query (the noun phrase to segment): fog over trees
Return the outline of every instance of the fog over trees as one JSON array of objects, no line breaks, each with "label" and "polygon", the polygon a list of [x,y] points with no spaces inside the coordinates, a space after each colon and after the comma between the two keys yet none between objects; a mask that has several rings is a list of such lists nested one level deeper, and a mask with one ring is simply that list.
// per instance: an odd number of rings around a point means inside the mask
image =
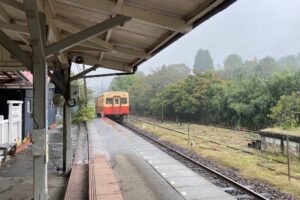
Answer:
[{"label": "fog over trees", "polygon": [[111,90],[124,90],[129,92],[130,96],[131,113],[150,117],[161,118],[162,107],[166,119],[197,122],[201,123],[218,124],[229,126],[248,127],[246,128],[257,129],[274,125],[286,127],[291,127],[300,126],[299,117],[296,111],[300,109],[300,104],[296,97],[298,97],[300,89],[300,54],[296,55],[288,55],[276,60],[269,55],[260,59],[244,60],[236,53],[228,55],[224,62],[223,66],[217,69],[213,64],[213,61],[208,50],[200,49],[195,56],[195,61],[192,73],[189,67],[183,64],[175,64],[161,67],[150,74],[146,75],[140,72],[134,75],[128,76],[123,76],[114,78],[110,86]]}]

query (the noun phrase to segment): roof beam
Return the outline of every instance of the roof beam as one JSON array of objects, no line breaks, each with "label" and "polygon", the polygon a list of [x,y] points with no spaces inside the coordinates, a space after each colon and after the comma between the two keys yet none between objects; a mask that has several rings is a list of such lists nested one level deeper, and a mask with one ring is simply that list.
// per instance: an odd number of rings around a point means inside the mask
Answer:
[{"label": "roof beam", "polygon": [[211,1],[206,2],[200,5],[193,13],[197,13],[192,16],[191,16],[187,19],[187,23],[189,24],[193,24],[196,20],[202,17],[208,13],[208,12],[212,10],[216,7],[220,5],[220,4],[224,2],[224,0],[214,0],[216,1],[211,0]]},{"label": "roof beam", "polygon": [[78,44],[93,37],[111,29],[117,26],[122,25],[126,22],[130,20],[132,18],[120,15],[96,25],[88,28],[78,33],[71,36],[51,45],[46,48],[46,56],[48,57],[56,53],[61,52]]},{"label": "roof beam", "polygon": [[91,67],[75,75],[71,77],[71,82],[73,80],[77,80],[77,79],[81,78],[86,74],[97,69],[99,67],[101,67],[99,65],[95,65]]},{"label": "roof beam", "polygon": [[[114,45],[100,38],[96,37],[89,39],[89,42],[91,42],[99,46],[100,49],[107,52],[118,52],[123,54],[132,56],[140,58],[147,58],[152,57],[144,51],[136,50],[133,48],[122,47],[118,47],[116,44],[114,47]],[[58,19],[56,19],[55,22],[58,28],[64,30],[73,34],[80,32],[80,29],[74,26],[73,26],[68,22],[64,20]]]},{"label": "roof beam", "polygon": [[186,23],[186,21],[181,19],[176,18],[160,14],[156,12],[150,11],[144,9],[122,4],[118,8],[114,1],[104,0],[67,0],[68,4],[75,5],[79,5],[84,8],[90,10],[97,11],[101,10],[130,17],[144,22],[149,24],[170,30],[179,32],[184,33],[188,32],[192,30],[192,26]]},{"label": "roof beam", "polygon": [[0,19],[7,23],[11,23],[12,19],[11,18],[6,11],[2,6],[1,4],[0,7]]},{"label": "roof beam", "polygon": [[103,59],[103,60],[99,62],[100,61],[96,58],[95,57],[82,55],[84,58],[84,64],[93,66],[71,77],[71,80],[75,80],[81,78],[88,73],[97,69],[98,68],[104,68],[118,70],[118,71],[131,72],[132,70],[132,68],[128,65],[121,62],[112,61]]},{"label": "roof beam", "polygon": [[[110,38],[112,34],[112,30],[110,30],[106,33],[105,40],[107,42],[109,42]],[[124,0],[117,0],[117,6],[116,4],[117,8],[119,8],[121,4],[122,4]],[[103,59],[104,55],[104,52],[101,52],[99,56],[99,62]],[[112,17],[116,16],[114,15],[110,16]]]},{"label": "roof beam", "polygon": [[0,44],[5,48],[12,54],[16,57],[26,66],[30,69],[32,67],[32,63],[33,63],[31,59],[31,55],[28,53],[24,51],[13,41],[1,30],[0,31]]},{"label": "roof beam", "polygon": [[23,33],[27,34],[29,33],[28,28],[27,26],[17,24],[13,23],[10,23],[0,22],[0,28],[3,29],[11,31],[15,31],[19,33]]},{"label": "roof beam", "polygon": [[21,33],[16,33],[21,40],[28,46],[30,45],[29,37],[28,36]]},{"label": "roof beam", "polygon": [[[55,22],[57,26],[57,27],[70,33],[75,34],[81,31],[79,28],[73,26],[68,22],[61,20],[56,19]],[[108,51],[112,51],[114,46],[105,41],[99,38],[95,37],[94,38],[90,38],[89,41],[93,42],[94,44],[98,45],[104,50]]]},{"label": "roof beam", "polygon": [[83,78],[97,78],[101,77],[114,76],[129,75],[131,75],[135,73],[133,72],[124,72],[126,73],[122,72],[124,73],[115,73],[103,74],[89,75],[81,77]]},{"label": "roof beam", "polygon": [[[48,1],[46,3],[45,1],[43,5],[42,6],[42,2],[38,2],[40,3],[39,8],[45,13],[47,22],[49,26],[50,30],[53,33],[48,35],[53,37],[54,38],[49,38],[50,41],[56,42],[60,40],[61,38],[60,33],[56,26],[55,21],[55,13],[52,12],[52,8],[50,8],[54,5],[50,3],[53,3]],[[67,63],[68,61],[67,57],[63,54],[58,54],[57,57],[61,63]]]},{"label": "roof beam", "polygon": [[[87,74],[93,71],[94,71],[99,68],[104,68],[111,69],[119,71],[127,72],[131,73],[132,72],[132,68],[131,68],[127,65],[125,65],[121,63],[113,61],[103,60],[99,62],[95,65],[75,75],[70,78],[71,81],[76,80],[82,78]],[[98,60],[93,58],[92,58],[85,61],[85,64],[91,65],[91,64],[96,62]]]},{"label": "roof beam", "polygon": [[3,4],[4,4],[18,10],[23,12],[25,9],[24,10],[24,5],[21,3],[14,0],[0,0],[0,3]]},{"label": "roof beam", "polygon": [[84,56],[84,63],[87,65],[92,65],[92,66],[96,65],[100,67],[111,69],[122,71],[127,71],[127,72],[132,70],[132,69],[129,65],[125,64],[122,62],[108,60],[104,59],[100,62],[97,61],[99,60],[95,57],[88,56]]}]

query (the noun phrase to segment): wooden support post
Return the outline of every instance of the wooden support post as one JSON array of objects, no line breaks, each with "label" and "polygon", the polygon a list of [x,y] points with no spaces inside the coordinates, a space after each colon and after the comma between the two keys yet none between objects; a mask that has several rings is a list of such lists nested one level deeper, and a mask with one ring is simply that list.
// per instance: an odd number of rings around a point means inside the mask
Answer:
[{"label": "wooden support post", "polygon": [[63,171],[66,173],[64,174],[69,174],[72,166],[73,155],[72,148],[71,128],[71,109],[68,104],[68,103],[70,100],[70,82],[69,78],[70,72],[70,67],[68,67],[68,68],[64,70],[65,76],[65,81],[66,85],[65,92],[65,100],[66,100],[64,105],[63,118]]},{"label": "wooden support post", "polygon": [[29,30],[32,49],[33,71],[33,113],[34,129],[32,133],[32,139],[33,143],[32,147],[33,159],[33,195],[35,200],[43,200],[48,199],[48,174],[47,170],[48,156],[48,143],[47,139],[48,127],[48,88],[47,63],[45,54],[46,24],[45,14],[38,11],[37,0],[27,0],[23,2],[27,19],[27,23]]}]

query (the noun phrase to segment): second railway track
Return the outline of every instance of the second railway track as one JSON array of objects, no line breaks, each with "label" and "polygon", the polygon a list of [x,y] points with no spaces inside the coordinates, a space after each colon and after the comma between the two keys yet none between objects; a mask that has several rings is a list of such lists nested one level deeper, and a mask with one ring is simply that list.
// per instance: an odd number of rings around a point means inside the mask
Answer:
[{"label": "second railway track", "polygon": [[[159,141],[140,130],[131,126],[126,123],[122,123],[122,125],[145,138],[150,141],[161,147],[162,147],[170,153],[171,151],[172,156],[176,155],[178,157],[175,159],[180,159],[181,162],[183,158],[184,160],[190,163],[195,166],[189,166],[189,167],[194,169],[196,167],[201,168],[202,173],[206,173],[206,176],[210,178],[213,183],[223,188],[224,191],[226,191],[237,198],[238,199],[259,199],[264,200],[268,199],[266,194],[263,195],[254,191],[247,186],[243,185],[217,171],[206,165],[184,154],[176,149],[165,144]],[[207,175],[208,172],[212,176]],[[198,172],[199,174],[199,170],[197,170]]]}]

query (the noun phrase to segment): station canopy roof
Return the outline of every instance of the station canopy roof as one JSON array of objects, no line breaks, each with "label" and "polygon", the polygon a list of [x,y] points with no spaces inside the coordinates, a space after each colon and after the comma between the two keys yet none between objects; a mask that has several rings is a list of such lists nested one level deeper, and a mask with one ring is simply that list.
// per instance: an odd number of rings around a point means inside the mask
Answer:
[{"label": "station canopy roof", "polygon": [[[150,58],[158,52],[212,16],[221,11],[234,2],[236,0],[113,0],[40,0],[38,3],[38,9],[45,13],[47,26],[47,46],[46,51],[48,64],[49,68],[57,68],[71,60],[93,66],[90,70],[99,67],[107,68],[125,72],[132,72],[136,70],[139,64]],[[0,29],[21,48],[25,51],[31,52],[31,42],[24,4],[19,0],[0,0]],[[25,66],[14,56],[2,47],[0,53],[0,71],[24,70]],[[83,40],[70,39],[70,41],[64,41],[74,35],[80,37],[91,34]],[[71,41],[77,41],[71,44],[67,42]],[[64,42],[70,45],[63,44]]]}]

